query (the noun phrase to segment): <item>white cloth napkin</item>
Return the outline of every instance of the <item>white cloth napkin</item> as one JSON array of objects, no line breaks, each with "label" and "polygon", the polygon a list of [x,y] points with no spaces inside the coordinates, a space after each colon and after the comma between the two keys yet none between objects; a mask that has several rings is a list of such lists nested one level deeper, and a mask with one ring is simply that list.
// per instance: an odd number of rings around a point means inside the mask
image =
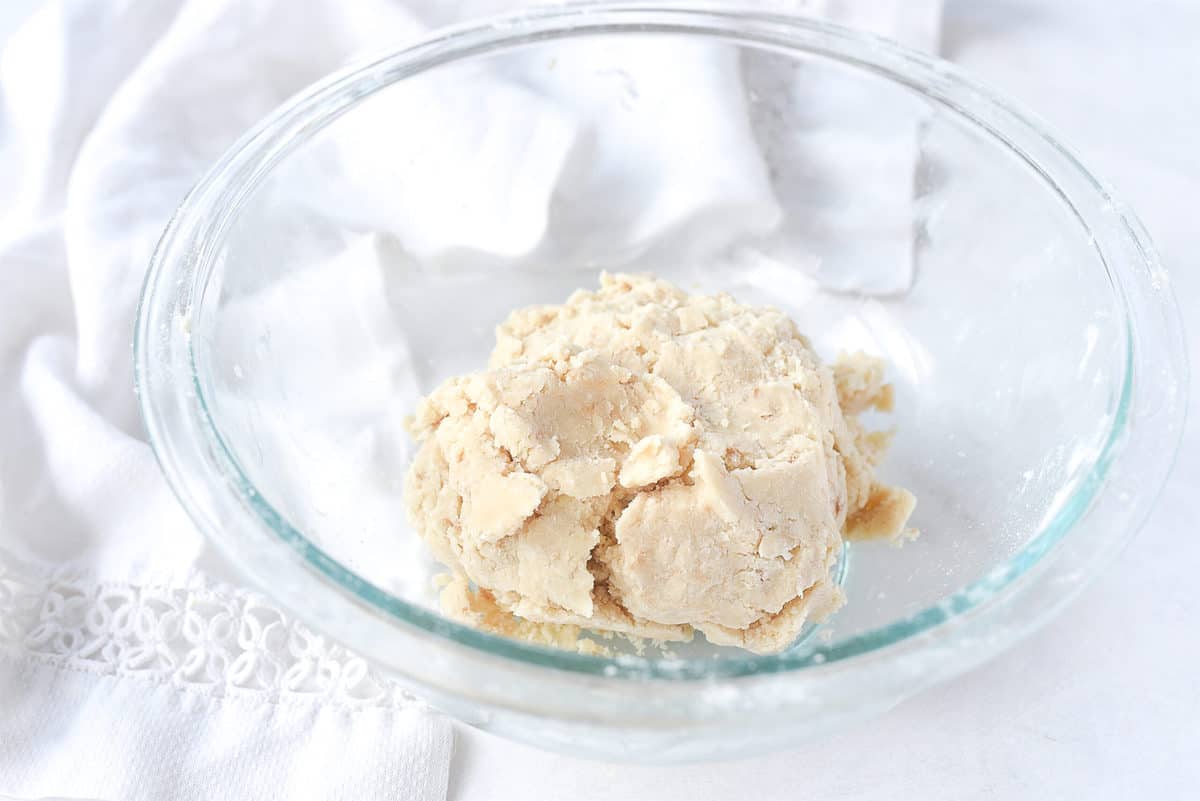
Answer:
[{"label": "white cloth napkin", "polygon": [[[0,57],[0,794],[133,799],[445,798],[451,759],[451,725],[375,673],[362,659],[326,641],[243,587],[190,524],[165,486],[141,431],[133,390],[130,343],[137,297],[152,249],[172,210],[200,174],[239,134],[300,88],[363,53],[410,40],[428,27],[513,5],[502,2],[214,0],[52,0],[10,41]],[[331,148],[313,178],[325,189],[299,204],[359,231],[390,231],[421,261],[447,269],[492,258],[569,260],[587,236],[619,256],[640,254],[668,242],[700,241],[713,249],[743,234],[780,235],[780,204],[811,203],[810,237],[830,236],[841,218],[821,215],[885,163],[895,176],[876,182],[880,218],[906,219],[918,136],[912,129],[854,142],[827,130],[806,131],[798,141],[827,196],[822,199],[800,173],[772,171],[772,149],[816,104],[841,101],[799,78],[773,136],[760,146],[746,98],[779,76],[705,45],[674,43],[667,49],[632,42],[572,46],[553,73],[480,77],[489,103],[470,115],[472,97],[440,93],[425,120],[389,125],[387,105],[359,118],[365,134],[389,131],[388,148]],[[771,8],[825,16],[932,47],[940,2],[767,2]],[[902,225],[848,254],[838,269],[816,265],[817,278],[841,290],[896,291],[910,279],[910,232]],[[481,187],[466,208],[438,193],[455,170]],[[576,233],[550,241],[545,226],[551,202]],[[626,74],[597,74],[591,65],[619,50]],[[341,285],[376,286],[378,262],[358,260],[362,280]],[[395,180],[417,188],[409,200],[379,189]],[[416,149],[429,155],[419,163],[386,156]],[[882,268],[855,273],[844,266],[864,261]],[[607,207],[583,206],[584,198],[608,197]],[[657,110],[672,97],[672,117]]]}]

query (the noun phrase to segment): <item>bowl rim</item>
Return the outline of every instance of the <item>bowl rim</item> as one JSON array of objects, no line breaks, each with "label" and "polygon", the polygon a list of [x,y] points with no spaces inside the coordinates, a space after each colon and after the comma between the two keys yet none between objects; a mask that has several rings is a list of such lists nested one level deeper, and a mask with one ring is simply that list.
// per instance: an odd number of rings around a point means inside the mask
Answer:
[{"label": "bowl rim", "polygon": [[[1134,534],[1166,478],[1182,430],[1186,372],[1179,318],[1166,275],[1142,226],[1120,201],[1038,122],[946,62],[903,48],[890,41],[821,21],[716,4],[689,7],[622,3],[544,8],[477,21],[434,32],[422,41],[334,73],[291,99],[233,145],[186,196],[155,250],[139,304],[134,359],[142,414],[151,444],[169,483],[194,521],[236,564],[244,561],[246,532],[273,537],[272,564],[310,592],[339,594],[354,607],[384,617],[396,632],[441,640],[529,666],[611,679],[693,680],[828,671],[907,643],[929,649],[958,634],[953,622],[986,618],[999,601],[1052,561],[1046,558],[1109,489],[1114,466],[1148,450],[1160,461],[1155,467],[1131,463],[1122,473],[1140,472],[1137,496],[1101,550],[1110,555]],[[241,470],[209,413],[191,344],[190,315],[203,309],[206,275],[224,231],[257,184],[295,147],[379,89],[445,63],[532,42],[607,33],[697,35],[764,47],[790,49],[832,58],[909,87],[978,127],[1038,172],[1087,230],[1125,315],[1125,373],[1111,427],[1090,469],[1082,473],[1069,498],[1021,551],[978,580],[916,614],[835,644],[812,643],[800,652],[709,661],[623,656],[615,659],[564,652],[496,636],[450,621],[371,585],[312,544],[263,498]],[[1085,192],[1101,200],[1103,226],[1085,217],[1075,199]],[[1137,394],[1153,370],[1168,397],[1156,403]],[[313,602],[292,591],[289,606],[307,620],[322,618]],[[270,588],[279,577],[243,567],[252,580]],[[320,627],[339,637],[338,626],[327,621]],[[1041,156],[1052,156],[1060,163],[1048,166]]]}]

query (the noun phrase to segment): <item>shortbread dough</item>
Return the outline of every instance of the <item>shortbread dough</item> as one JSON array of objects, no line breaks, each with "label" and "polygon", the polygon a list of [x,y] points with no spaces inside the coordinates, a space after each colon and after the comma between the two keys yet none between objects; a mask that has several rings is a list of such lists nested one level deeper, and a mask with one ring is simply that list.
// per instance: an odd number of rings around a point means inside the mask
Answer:
[{"label": "shortbread dough", "polygon": [[876,483],[872,473],[887,445],[888,435],[864,430],[856,416],[870,407],[889,411],[893,398],[879,361],[858,353],[825,367],[791,320],[777,310],[743,306],[726,295],[692,295],[650,276],[604,275],[598,292],[578,291],[563,305],[518,309],[500,327],[487,371],[450,379],[420,403],[409,427],[421,445],[404,483],[410,522],[453,573],[487,595],[487,603],[532,623],[560,624],[664,640],[686,640],[698,629],[712,642],[771,654],[793,643],[805,622],[823,619],[843,602],[832,574],[845,536],[903,538],[915,501],[911,493]]}]

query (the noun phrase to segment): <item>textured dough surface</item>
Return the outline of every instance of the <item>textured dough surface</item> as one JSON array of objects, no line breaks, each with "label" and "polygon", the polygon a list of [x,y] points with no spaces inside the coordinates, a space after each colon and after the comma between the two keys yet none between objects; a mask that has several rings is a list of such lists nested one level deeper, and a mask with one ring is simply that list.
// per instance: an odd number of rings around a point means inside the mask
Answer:
[{"label": "textured dough surface", "polygon": [[831,368],[823,365],[791,320],[777,310],[745,307],[726,295],[694,296],[648,276],[604,275],[598,292],[576,291],[564,305],[518,309],[500,326],[488,370],[448,380],[421,402],[410,426],[421,447],[406,477],[405,496],[410,520],[440,560],[488,595],[488,603],[533,623],[563,624],[665,640],[686,640],[698,629],[711,641],[769,654],[789,646],[807,621],[821,620],[843,601],[832,575],[844,535],[860,537],[901,537],[915,502],[910,493],[877,484],[872,473],[887,444],[887,435],[865,431],[855,416],[869,408],[889,410],[892,398],[879,361],[856,353]]}]

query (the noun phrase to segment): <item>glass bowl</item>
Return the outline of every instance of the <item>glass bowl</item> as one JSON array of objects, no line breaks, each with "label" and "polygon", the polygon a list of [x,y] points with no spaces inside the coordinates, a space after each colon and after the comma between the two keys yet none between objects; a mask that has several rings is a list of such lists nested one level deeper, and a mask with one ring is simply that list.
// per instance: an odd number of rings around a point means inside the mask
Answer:
[{"label": "glass bowl", "polygon": [[[1122,548],[1145,518],[1169,470],[1181,428],[1186,372],[1178,314],[1150,241],[1129,211],[1036,122],[946,64],[873,37],[816,21],[745,11],[615,6],[541,10],[453,29],[329,77],[292,100],[237,143],[183,201],[153,257],[138,318],[136,368],[147,430],[167,477],[192,517],[232,561],[288,611],[360,652],[439,707],[472,724],[571,754],[658,761],[707,758],[775,748],[879,711],[994,654],[1048,618]],[[496,324],[516,306],[561,301],[574,289],[595,286],[600,270],[651,271],[696,291],[727,291],[743,302],[784,308],[826,358],[857,347],[884,357],[896,389],[895,414],[871,422],[897,430],[882,476],[915,492],[920,538],[900,549],[884,543],[855,543],[842,558],[846,606],[789,650],[769,657],[705,644],[594,657],[492,636],[441,617],[431,577],[441,570],[405,522],[401,480],[414,450],[401,421],[442,378],[484,367]]]}]

